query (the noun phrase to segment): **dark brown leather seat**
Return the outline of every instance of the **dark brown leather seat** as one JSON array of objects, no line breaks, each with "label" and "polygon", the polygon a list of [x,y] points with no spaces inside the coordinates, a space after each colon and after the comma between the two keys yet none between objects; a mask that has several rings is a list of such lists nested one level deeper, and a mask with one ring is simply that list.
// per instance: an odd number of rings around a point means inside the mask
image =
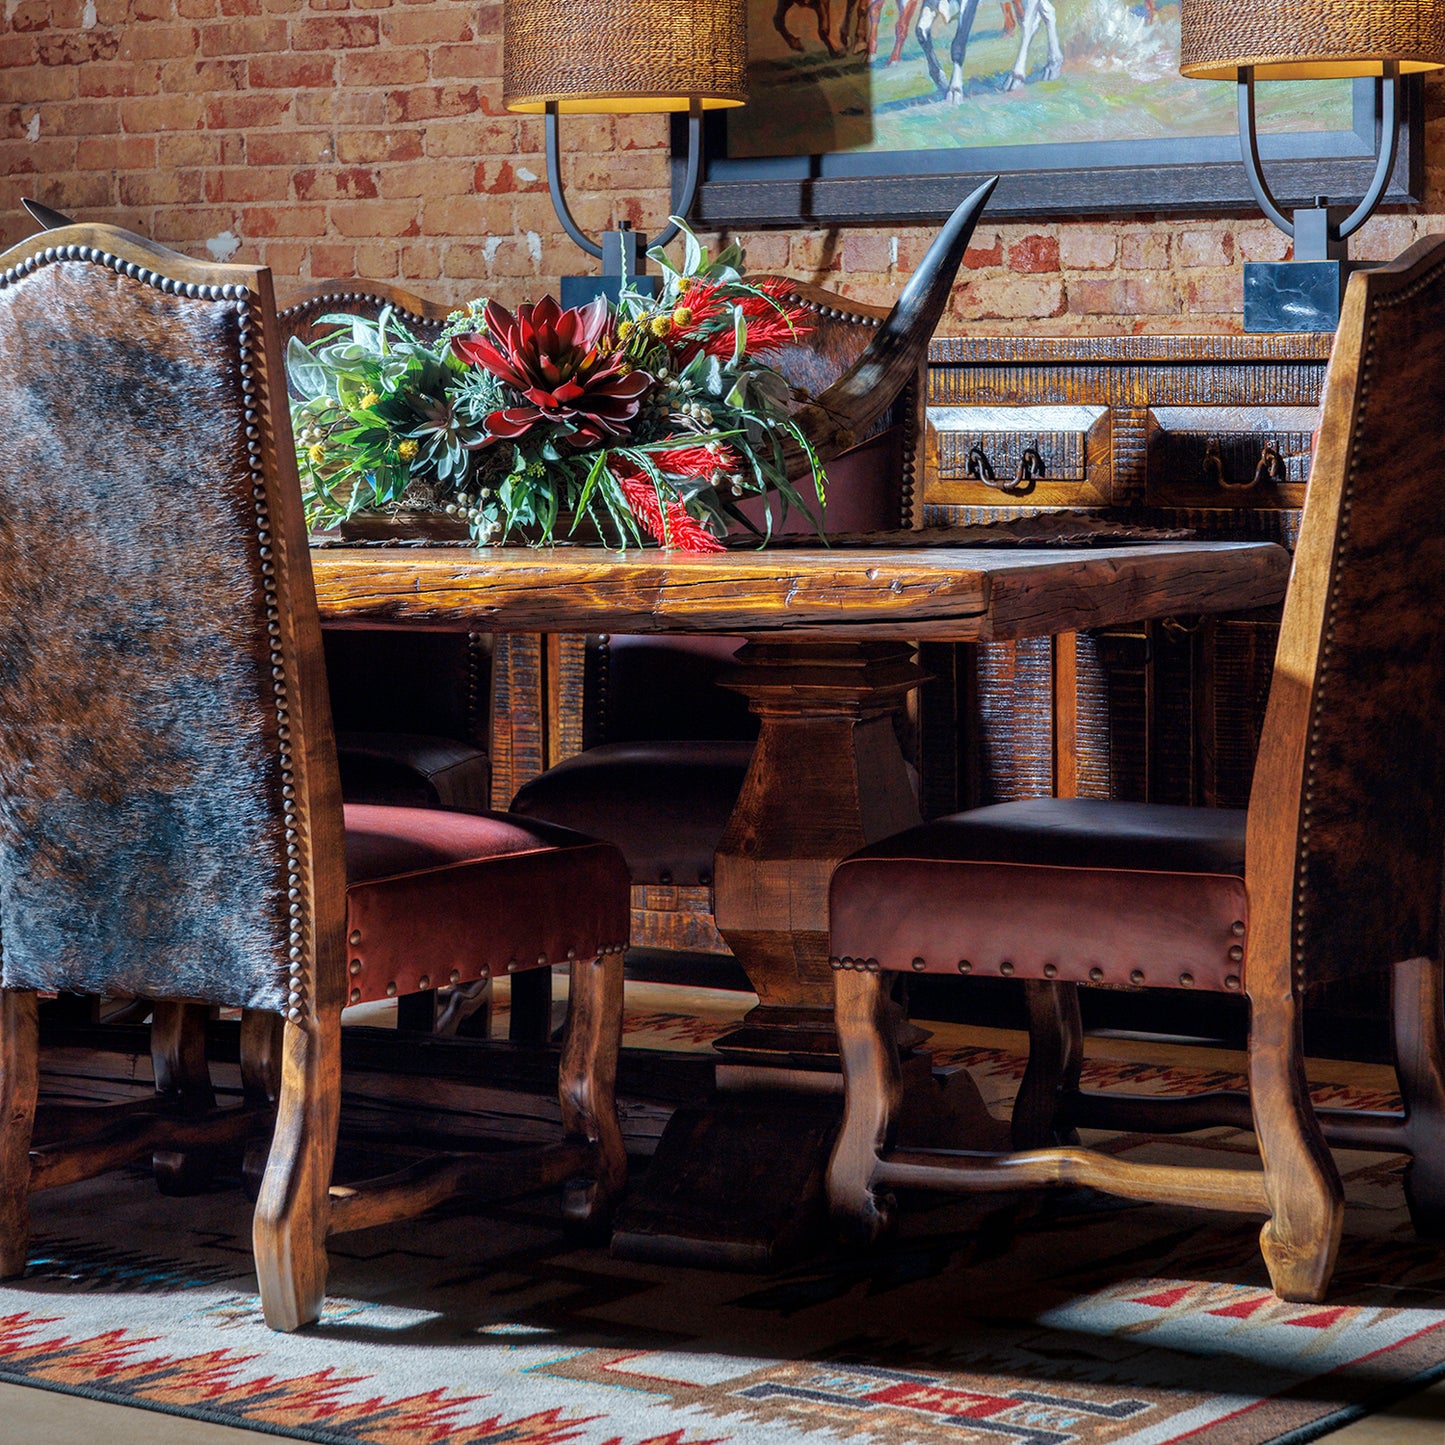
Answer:
[{"label": "dark brown leather seat", "polygon": [[[916,828],[859,852],[837,867],[831,885],[831,942],[846,1093],[845,1121],[828,1172],[834,1213],[866,1238],[891,1223],[893,1186],[995,1191],[1033,1185],[1084,1185],[1122,1196],[1266,1216],[1260,1243],[1275,1291],[1285,1299],[1318,1301],[1327,1290],[1342,1229],[1342,1185],[1325,1141],[1410,1154],[1405,1191],[1418,1232],[1445,1238],[1445,982],[1440,938],[1445,854],[1445,654],[1439,621],[1445,598],[1445,240],[1421,241],[1396,263],[1352,276],[1328,374],[1326,397],[1247,813],[1082,800],[1044,800],[978,809]],[[997,1154],[896,1149],[893,1138],[901,1091],[887,977],[905,971],[1023,979],[1031,1023],[1030,1063],[1012,1113],[1013,1152]],[[1078,985],[1243,993],[1249,999],[1248,1095],[1217,1093],[1176,1101],[1083,1092]],[[1390,985],[1402,1114],[1365,1116],[1312,1106],[1304,1071],[1301,1010],[1311,988],[1370,977]],[[1213,1124],[1254,1128],[1263,1170],[1148,1165],[1076,1146],[1077,1127],[1179,1132]]]},{"label": "dark brown leather seat", "polygon": [[1081,799],[1039,799],[988,806],[922,825],[856,853],[835,871],[830,944],[844,966],[1083,983],[1238,990],[1248,907],[1244,883],[1245,812]]}]

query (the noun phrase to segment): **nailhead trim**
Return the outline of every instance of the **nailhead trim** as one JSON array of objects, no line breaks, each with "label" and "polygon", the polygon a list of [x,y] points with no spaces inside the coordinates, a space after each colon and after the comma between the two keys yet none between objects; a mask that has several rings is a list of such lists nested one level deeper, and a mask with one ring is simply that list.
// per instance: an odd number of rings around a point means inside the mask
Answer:
[{"label": "nailhead trim", "polygon": [[0,290],[44,267],[63,261],[79,261],[99,265],[166,294],[207,301],[233,303],[238,323],[237,352],[242,389],[246,445],[255,508],[257,549],[261,565],[264,613],[270,645],[287,861],[288,935],[288,995],[285,1016],[294,1025],[305,1021],[311,986],[309,953],[306,946],[306,877],[301,855],[295,797],[294,759],[291,744],[278,595],[263,464],[260,428],[256,424],[266,397],[254,363],[257,341],[252,310],[253,294],[245,285],[230,283],[221,285],[184,282],[94,246],[73,243],[62,247],[48,247],[0,273]]}]

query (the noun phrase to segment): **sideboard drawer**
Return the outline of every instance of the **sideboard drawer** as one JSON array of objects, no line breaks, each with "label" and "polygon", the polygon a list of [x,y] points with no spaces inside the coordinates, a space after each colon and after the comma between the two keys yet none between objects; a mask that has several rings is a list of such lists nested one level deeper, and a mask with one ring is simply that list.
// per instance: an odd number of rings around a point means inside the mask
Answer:
[{"label": "sideboard drawer", "polygon": [[1279,508],[1302,507],[1311,461],[1319,412],[1311,406],[1155,406],[1148,413],[1146,503],[1157,506]]},{"label": "sideboard drawer", "polygon": [[945,505],[1099,506],[1109,503],[1110,409],[1104,405],[928,406],[926,414],[926,449],[929,502]]}]

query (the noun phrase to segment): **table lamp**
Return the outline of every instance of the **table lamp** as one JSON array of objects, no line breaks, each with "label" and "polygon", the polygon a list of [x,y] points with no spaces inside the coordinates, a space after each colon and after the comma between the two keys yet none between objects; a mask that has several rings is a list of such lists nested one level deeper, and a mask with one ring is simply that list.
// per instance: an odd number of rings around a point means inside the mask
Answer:
[{"label": "table lamp", "polygon": [[678,232],[674,224],[648,242],[627,224],[603,234],[600,244],[586,237],[567,207],[560,165],[559,115],[571,114],[687,112],[688,152],[685,180],[673,199],[673,213],[684,217],[695,199],[702,154],[702,114],[704,110],[742,105],[746,100],[747,0],[610,0],[604,7],[581,0],[508,0],[504,7],[503,104],[513,112],[545,114],[548,184],[557,216],[568,236],[588,254],[602,261],[602,277],[562,277],[562,304],[578,305],[601,293],[615,300],[622,275],[635,279],[643,275],[646,249],[669,242]]},{"label": "table lamp", "polygon": [[[1181,0],[1181,74],[1194,79],[1236,79],[1242,156],[1251,188],[1265,216],[1294,240],[1294,260],[1280,263],[1246,263],[1244,281],[1244,324],[1246,331],[1334,331],[1348,274],[1347,238],[1370,217],[1385,192],[1396,157],[1402,76],[1445,66],[1445,7],[1437,0]],[[1296,79],[1376,77],[1376,169],[1367,193],[1353,210],[1329,206],[1326,196],[1286,217],[1265,180],[1260,162],[1254,88],[1256,79]]]}]

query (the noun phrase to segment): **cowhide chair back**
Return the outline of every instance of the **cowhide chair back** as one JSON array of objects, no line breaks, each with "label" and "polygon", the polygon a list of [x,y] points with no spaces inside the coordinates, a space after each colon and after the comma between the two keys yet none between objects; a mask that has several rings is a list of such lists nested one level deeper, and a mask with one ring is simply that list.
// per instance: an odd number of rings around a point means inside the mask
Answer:
[{"label": "cowhide chair back", "polygon": [[[338,1121],[341,1006],[428,990],[435,978],[470,984],[497,971],[571,961],[574,993],[559,1089],[566,1138],[529,1161],[508,1153],[504,1172],[518,1190],[583,1175],[569,1199],[584,1218],[606,1212],[626,1172],[612,1099],[627,924],[626,867],[613,847],[501,816],[382,806],[343,809],[270,275],[265,269],[194,262],[110,226],[68,226],[20,243],[0,264],[0,690],[0,1273],[24,1269],[29,1193],[166,1149],[244,1142],[275,1106],[275,1132],[255,1214],[254,1241],[263,1307],[272,1326],[289,1329],[317,1317],[325,1283],[327,1234],[404,1217],[477,1185],[485,1167],[448,1157],[371,1190],[329,1192]],[[130,1110],[121,1136],[98,1120],[51,1141],[33,1131],[37,1085],[37,994],[56,989],[157,999],[153,1045],[158,1096],[154,1110]],[[206,1005],[240,1006],[246,1107],[210,1110],[203,1029]]]}]

